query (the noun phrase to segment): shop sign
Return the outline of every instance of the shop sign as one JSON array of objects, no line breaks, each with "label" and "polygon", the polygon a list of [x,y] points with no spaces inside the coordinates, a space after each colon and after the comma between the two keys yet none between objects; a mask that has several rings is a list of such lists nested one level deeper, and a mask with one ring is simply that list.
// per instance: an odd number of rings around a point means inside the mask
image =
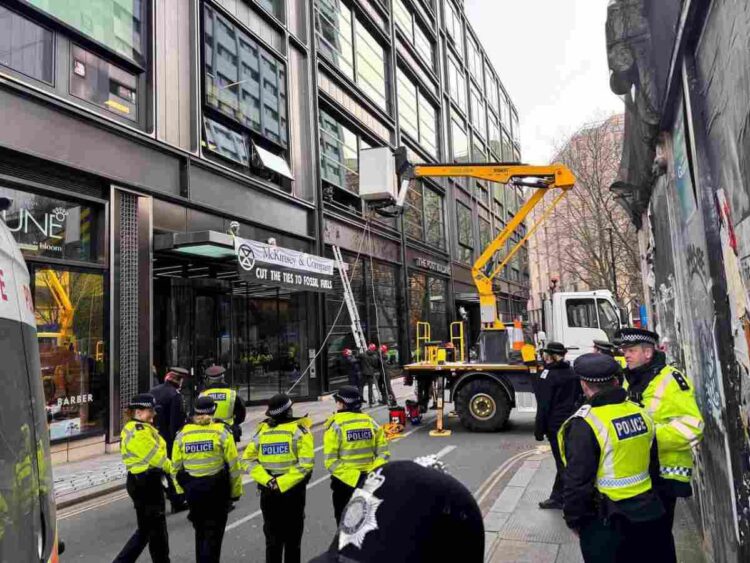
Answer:
[{"label": "shop sign", "polygon": [[235,242],[235,250],[238,262],[238,270],[242,281],[306,291],[327,292],[333,292],[334,262],[329,259],[261,242],[237,238]]},{"label": "shop sign", "polygon": [[450,265],[438,263],[421,257],[414,258],[414,264],[418,267],[435,272],[446,275],[450,275]]}]

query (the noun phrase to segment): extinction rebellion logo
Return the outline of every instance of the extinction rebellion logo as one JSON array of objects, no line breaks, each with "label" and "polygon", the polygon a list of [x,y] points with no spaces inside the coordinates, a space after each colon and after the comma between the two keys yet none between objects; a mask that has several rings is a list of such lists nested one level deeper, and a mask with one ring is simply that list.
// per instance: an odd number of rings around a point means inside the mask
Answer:
[{"label": "extinction rebellion logo", "polygon": [[246,271],[250,271],[254,268],[255,264],[255,257],[252,248],[247,244],[242,243],[238,248],[237,253],[240,266]]}]

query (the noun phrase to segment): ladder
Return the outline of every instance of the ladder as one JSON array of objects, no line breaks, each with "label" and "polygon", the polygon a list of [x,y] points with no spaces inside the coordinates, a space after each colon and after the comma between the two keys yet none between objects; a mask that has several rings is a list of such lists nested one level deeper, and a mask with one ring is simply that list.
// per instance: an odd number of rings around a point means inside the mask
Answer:
[{"label": "ladder", "polygon": [[351,327],[356,346],[362,355],[367,351],[367,342],[362,328],[359,314],[353,294],[348,276],[346,272],[347,265],[343,260],[339,246],[332,246],[336,266],[339,272],[343,287],[344,295],[344,300],[348,310],[351,321]]}]

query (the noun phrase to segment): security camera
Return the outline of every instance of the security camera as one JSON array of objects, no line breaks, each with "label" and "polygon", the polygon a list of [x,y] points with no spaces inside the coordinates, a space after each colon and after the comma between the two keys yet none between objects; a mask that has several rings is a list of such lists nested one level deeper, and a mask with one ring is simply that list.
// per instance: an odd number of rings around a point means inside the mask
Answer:
[{"label": "security camera", "polygon": [[235,221],[232,221],[229,226],[229,230],[232,235],[236,236],[239,234],[240,226],[239,222]]}]

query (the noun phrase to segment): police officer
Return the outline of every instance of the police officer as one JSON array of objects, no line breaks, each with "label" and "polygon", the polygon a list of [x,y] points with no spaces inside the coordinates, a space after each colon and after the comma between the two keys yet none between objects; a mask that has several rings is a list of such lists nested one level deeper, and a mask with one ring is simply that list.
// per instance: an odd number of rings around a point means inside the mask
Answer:
[{"label": "police officer", "polygon": [[225,382],[224,377],[226,370],[223,366],[218,366],[214,365],[207,368],[204,372],[207,380],[207,388],[202,391],[199,396],[202,397],[209,396],[213,398],[216,404],[216,412],[214,417],[217,422],[222,422],[229,428],[233,435],[236,444],[240,442],[242,431],[240,425],[245,421],[246,415],[246,409],[244,403],[235,390],[231,389]]},{"label": "police officer", "polygon": [[264,520],[263,530],[266,540],[266,563],[281,563],[282,559],[287,563],[299,563],[301,559],[301,540],[303,532],[306,490],[314,465],[314,448],[313,437],[310,431],[310,420],[306,417],[293,417],[292,400],[286,394],[277,394],[269,400],[266,420],[261,422],[243,455],[243,461],[248,464],[246,468],[253,480],[257,482],[260,493],[260,505]]},{"label": "police officer", "polygon": [[[155,426],[166,443],[168,455],[171,455],[174,439],[186,422],[186,415],[180,390],[182,386],[183,379],[189,375],[188,370],[178,367],[171,367],[165,375],[164,382],[153,387],[149,393],[154,396],[156,403],[156,411]],[[188,509],[183,495],[178,495],[170,478],[168,483],[167,494],[170,501],[173,514]]]},{"label": "police officer", "polygon": [[362,399],[356,387],[344,385],[334,396],[338,411],[326,421],[324,437],[324,465],[332,473],[331,486],[335,519],[338,525],[343,510],[363,476],[370,471],[387,463],[390,457],[389,447],[383,431],[370,415],[361,412]]},{"label": "police officer", "polygon": [[563,465],[557,441],[557,432],[568,417],[574,413],[582,399],[580,384],[570,365],[565,359],[568,350],[562,343],[551,341],[542,349],[543,369],[533,383],[537,406],[535,425],[535,439],[541,442],[546,436],[549,441],[557,469],[555,480],[549,498],[539,503],[540,509],[561,509],[563,485],[562,479]]},{"label": "police officer", "polygon": [[196,399],[193,418],[176,437],[172,459],[180,490],[184,489],[190,511],[188,517],[195,529],[195,553],[197,563],[218,563],[231,500],[238,500],[242,494],[241,466],[233,436],[225,425],[214,421],[212,417],[216,410],[214,399],[207,396]]},{"label": "police officer", "polygon": [[653,488],[652,479],[658,472],[654,424],[644,409],[627,399],[627,393],[616,380],[619,367],[613,358],[600,354],[585,354],[576,360],[574,368],[586,398],[584,405],[564,423],[558,435],[562,455],[566,466],[564,474],[564,519],[579,537],[581,549],[585,562],[662,562],[669,549],[668,533],[663,525],[664,510]]},{"label": "police officer", "polygon": [[685,375],[673,367],[667,365],[665,354],[656,348],[659,338],[657,333],[642,328],[624,328],[619,333],[620,345],[627,363],[624,373],[630,399],[642,405],[654,420],[659,457],[660,473],[656,483],[656,489],[666,510],[665,521],[670,533],[672,551],[667,561],[676,561],[673,538],[671,536],[676,498],[692,496],[691,482],[693,466],[692,450],[702,439],[704,422],[695,400],[693,387]]},{"label": "police officer", "polygon": [[172,473],[172,465],[167,455],[166,443],[153,425],[156,403],[154,397],[149,394],[141,394],[133,397],[128,406],[131,418],[122,429],[120,446],[122,458],[128,473],[126,487],[135,507],[137,520],[137,529],[115,559],[115,563],[134,563],[148,544],[153,563],[166,563],[170,561],[165,509],[165,500],[162,479]]}]

